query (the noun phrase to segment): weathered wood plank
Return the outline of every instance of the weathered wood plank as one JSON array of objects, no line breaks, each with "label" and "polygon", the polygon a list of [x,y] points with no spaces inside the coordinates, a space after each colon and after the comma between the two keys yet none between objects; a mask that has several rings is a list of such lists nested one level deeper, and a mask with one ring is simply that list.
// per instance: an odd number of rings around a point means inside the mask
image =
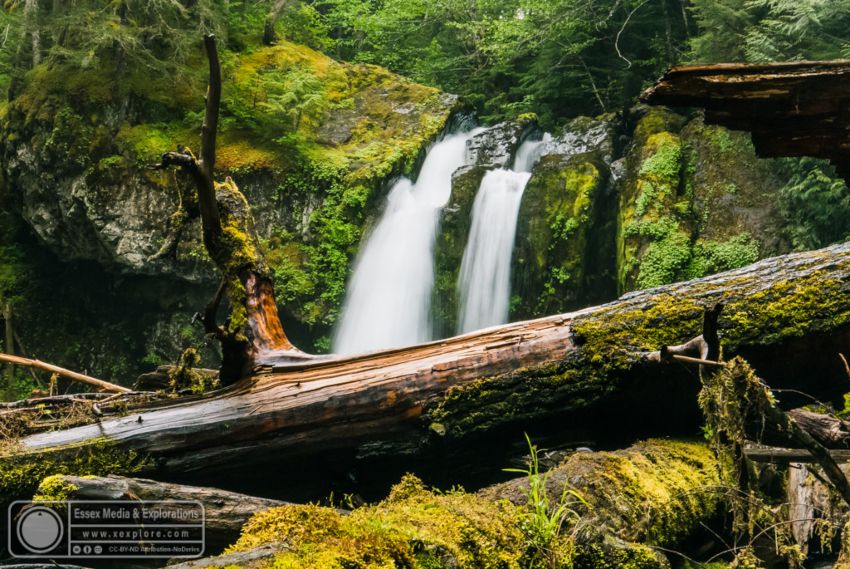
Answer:
[{"label": "weathered wood plank", "polygon": [[[751,460],[755,462],[780,464],[797,463],[813,463],[817,461],[808,450],[802,449],[793,449],[770,447],[753,447],[744,449],[744,454]],[[836,462],[845,462],[850,460],[850,449],[832,449],[829,453]]]}]

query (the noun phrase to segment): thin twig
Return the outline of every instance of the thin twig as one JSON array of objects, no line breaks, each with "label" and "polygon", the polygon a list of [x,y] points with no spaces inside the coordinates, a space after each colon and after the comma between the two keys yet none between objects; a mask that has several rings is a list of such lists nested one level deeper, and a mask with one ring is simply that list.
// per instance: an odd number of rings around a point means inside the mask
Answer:
[{"label": "thin twig", "polygon": [[719,367],[723,367],[727,365],[722,362],[715,361],[692,357],[680,355],[671,355],[670,357],[675,360],[687,363],[691,363]]},{"label": "thin twig", "polygon": [[616,36],[615,43],[615,48],[619,57],[627,63],[628,68],[632,68],[632,62],[627,58],[623,55],[619,47],[619,42],[621,36],[628,24],[633,15],[642,7],[650,1],[648,0],[644,0],[629,13],[626,19],[618,32]]}]

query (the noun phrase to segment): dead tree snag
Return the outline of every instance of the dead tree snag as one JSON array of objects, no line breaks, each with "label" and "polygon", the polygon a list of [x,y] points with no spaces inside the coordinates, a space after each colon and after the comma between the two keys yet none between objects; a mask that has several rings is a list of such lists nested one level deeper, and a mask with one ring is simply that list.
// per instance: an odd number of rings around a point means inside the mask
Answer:
[{"label": "dead tree snag", "polygon": [[[288,339],[281,324],[275,301],[271,272],[265,263],[255,231],[253,218],[248,203],[232,179],[228,177],[222,184],[215,181],[216,140],[222,89],[221,72],[214,35],[207,35],[203,40],[209,64],[209,82],[201,138],[200,159],[187,148],[179,147],[177,151],[165,153],[155,169],[178,167],[191,178],[196,188],[204,242],[207,252],[223,276],[223,287],[206,313],[205,329],[218,339],[222,347],[223,359],[220,376],[223,383],[230,383],[251,374],[258,354],[272,352],[286,359],[303,359],[309,357],[295,348]],[[230,306],[229,316],[221,326],[215,322],[215,313],[220,299],[225,293]]]}]

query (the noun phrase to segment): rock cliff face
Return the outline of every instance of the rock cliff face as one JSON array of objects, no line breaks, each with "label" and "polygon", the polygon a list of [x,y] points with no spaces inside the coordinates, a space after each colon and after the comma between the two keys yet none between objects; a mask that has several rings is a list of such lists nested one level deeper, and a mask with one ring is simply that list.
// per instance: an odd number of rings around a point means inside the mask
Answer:
[{"label": "rock cliff face", "polygon": [[613,162],[621,120],[614,114],[594,119],[582,117],[569,122],[545,147],[544,154],[534,169],[532,177],[524,193],[519,215],[514,255],[512,318],[519,319],[561,312],[566,309],[600,303],[613,299],[617,294],[612,280],[615,273],[615,260],[613,236],[616,231],[616,197],[617,169]]},{"label": "rock cliff face", "polygon": [[[216,286],[216,276],[202,246],[191,185],[176,174],[147,170],[163,151],[196,143],[204,82],[200,74],[177,80],[130,75],[118,82],[108,64],[96,71],[59,66],[36,68],[2,113],[2,208],[16,220],[15,228],[0,235],[0,268],[56,286],[23,288],[16,308],[24,342],[39,347],[37,356],[113,379],[129,378],[147,367],[173,360],[185,346],[207,344],[193,315],[203,307]],[[529,318],[605,302],[624,292],[731,269],[789,249],[774,195],[782,183],[771,164],[757,159],[746,137],[663,109],[636,108],[621,115],[576,118],[550,136],[526,189],[519,214],[513,264],[512,319]],[[322,351],[341,302],[349,267],[363,232],[380,212],[387,183],[399,174],[412,174],[427,145],[446,128],[459,107],[456,98],[406,80],[374,66],[341,64],[306,48],[285,42],[247,54],[228,54],[218,154],[219,176],[232,176],[250,201],[276,282],[287,331],[300,348]],[[456,332],[458,272],[469,232],[473,202],[486,171],[511,165],[522,141],[540,130],[530,117],[495,125],[472,139],[467,148],[469,164],[454,174],[452,197],[443,211],[436,249],[435,321],[443,336]],[[2,246],[12,244],[30,253],[4,258]],[[206,345],[206,365],[215,365],[215,347]]]},{"label": "rock cliff face", "polygon": [[[126,314],[130,346],[112,352],[124,353],[128,362],[145,358],[152,363],[173,359],[182,344],[201,341],[200,328],[189,323],[193,314],[204,306],[216,284],[216,276],[202,246],[196,208],[190,185],[177,174],[147,170],[160,154],[179,145],[197,146],[204,85],[202,76],[176,84],[164,78],[127,77],[116,80],[107,65],[100,71],[39,66],[5,109],[2,124],[3,205],[24,223],[16,238],[45,253],[21,262],[44,278],[58,259],[88,267],[109,290],[127,289],[126,283],[145,281],[149,304],[137,308],[150,315],[143,324],[131,314]],[[279,299],[295,336],[308,351],[326,335],[343,294],[347,268],[363,230],[376,211],[385,183],[396,174],[411,172],[428,143],[442,131],[457,107],[457,98],[411,82],[374,66],[341,64],[304,47],[284,42],[249,54],[226,54],[223,111],[218,150],[218,176],[232,176],[253,206],[260,233],[278,279]],[[47,343],[39,355],[99,373],[135,373],[137,366],[73,358]],[[21,302],[21,324],[30,338],[46,338],[47,323],[37,307],[45,301],[31,296]],[[173,251],[162,247],[180,233]]]},{"label": "rock cliff face", "polygon": [[[778,191],[784,184],[769,161],[758,160],[746,135],[704,125],[699,117],[689,119],[665,109],[635,108],[624,114],[576,118],[548,137],[522,198],[513,260],[511,316],[513,320],[537,317],[606,302],[625,292],[697,277],[749,264],[761,258],[789,251],[783,220],[776,205]],[[436,250],[435,318],[443,335],[450,335],[456,331],[458,271],[470,229],[470,215],[481,181],[488,170],[511,165],[520,143],[536,128],[533,123],[516,121],[493,126],[472,139],[467,153],[471,164],[455,172],[451,199],[443,212]]]},{"label": "rock cliff face", "polygon": [[699,117],[689,121],[666,110],[637,108],[634,113],[636,123],[631,141],[625,156],[625,175],[621,183],[618,232],[618,290],[622,292],[688,279],[742,266],[764,257],[787,252],[789,245],[783,234],[783,221],[776,206],[778,193],[783,183],[774,173],[770,163],[758,159],[746,135],[715,127],[706,127]]}]

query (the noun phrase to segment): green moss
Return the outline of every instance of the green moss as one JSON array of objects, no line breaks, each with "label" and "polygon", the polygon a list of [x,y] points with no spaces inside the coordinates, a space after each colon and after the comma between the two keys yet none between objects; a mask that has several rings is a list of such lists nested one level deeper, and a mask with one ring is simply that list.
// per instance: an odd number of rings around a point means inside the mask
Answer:
[{"label": "green moss", "polygon": [[[591,315],[580,315],[572,322],[572,329],[584,344],[584,352],[599,354],[600,360],[617,359],[615,354],[630,350],[653,351],[664,345],[672,345],[698,335],[704,308],[721,301],[726,305],[720,323],[726,348],[733,351],[743,345],[769,344],[808,334],[836,330],[850,322],[850,293],[846,284],[836,279],[827,270],[815,270],[788,281],[771,282],[754,290],[739,290],[732,279],[724,284],[696,283],[686,287],[687,292],[660,292],[652,296],[650,302],[635,303],[625,302],[595,312]],[[809,254],[815,263],[821,253],[814,252]]]},{"label": "green moss", "polygon": [[269,542],[286,542],[287,552],[278,554],[273,562],[275,567],[371,568],[404,567],[428,569],[449,566],[461,568],[518,568],[524,552],[522,534],[517,525],[519,509],[508,504],[498,504],[458,491],[442,494],[429,491],[414,477],[406,476],[391,492],[388,498],[379,504],[360,508],[345,517],[332,509],[315,506],[284,506],[258,513],[247,522],[240,538],[230,551],[243,551]]},{"label": "green moss", "polygon": [[594,297],[595,260],[604,255],[594,244],[607,241],[602,221],[604,204],[599,203],[608,180],[608,168],[597,154],[585,154],[567,158],[555,155],[542,158],[524,193],[518,219],[513,289],[519,300],[512,308],[511,317],[517,319],[561,312],[574,308]]},{"label": "green moss", "polygon": [[[646,569],[666,566],[666,559],[651,546],[673,547],[720,507],[722,494],[715,491],[717,467],[712,454],[703,443],[651,440],[618,452],[576,453],[547,475],[546,491],[557,499],[565,485],[585,498],[587,504],[578,506],[580,517],[567,520],[561,530],[565,545],[559,558],[542,561],[528,542],[522,528],[527,519],[523,479],[489,488],[474,496],[460,491],[441,493],[428,490],[417,478],[407,475],[392,490],[387,499],[375,505],[359,508],[347,515],[315,505],[291,505],[271,509],[252,516],[231,552],[245,551],[270,543],[286,544],[271,564],[275,567],[372,568],[386,567],[435,568],[439,567],[480,568],[541,568],[553,560],[559,566],[587,569],[611,568]],[[569,546],[573,535],[579,539]]]},{"label": "green moss", "polygon": [[731,237],[724,241],[715,241],[699,240],[694,244],[690,261],[686,273],[687,278],[697,278],[746,266],[755,262],[760,258],[760,252],[759,243],[748,233],[743,233]]},{"label": "green moss", "polygon": [[[677,188],[680,174],[682,157],[682,145],[677,136],[667,132],[662,132],[649,136],[643,151],[649,154],[640,167],[639,174],[648,185],[661,191],[672,192]],[[645,206],[642,211],[639,204],[636,215],[641,216],[646,210]]]},{"label": "green moss", "polygon": [[745,346],[771,345],[812,334],[838,331],[850,324],[850,286],[833,272],[848,270],[850,261],[840,263],[838,268],[816,269],[828,253],[810,252],[794,261],[797,266],[793,280],[767,280],[754,282],[751,275],[731,276],[719,281],[699,281],[659,290],[651,294],[639,294],[573,317],[569,324],[579,350],[566,353],[563,360],[519,369],[450,388],[444,397],[427,409],[427,421],[440,426],[437,433],[450,437],[460,437],[506,424],[587,407],[619,389],[636,360],[636,353],[656,351],[662,346],[682,343],[700,334],[704,310],[718,302],[726,304],[720,322],[725,349],[733,354]]},{"label": "green moss", "polygon": [[635,128],[633,137],[638,145],[643,145],[649,137],[655,134],[663,132],[677,132],[681,129],[685,122],[685,118],[662,107],[641,107],[637,109],[643,113]]},{"label": "green moss", "polygon": [[642,289],[651,288],[678,281],[691,265],[692,256],[690,236],[677,231],[672,231],[659,239],[651,240],[648,244],[639,262],[636,289]]},{"label": "green moss", "polygon": [[33,501],[54,502],[63,502],[69,499],[75,491],[79,490],[78,486],[67,481],[64,476],[60,474],[55,474],[47,477],[41,481],[33,497]]},{"label": "green moss", "polygon": [[[669,566],[664,556],[652,546],[676,550],[679,543],[724,506],[725,494],[718,490],[718,468],[713,453],[704,443],[653,439],[635,444],[625,449],[608,452],[577,452],[546,473],[546,494],[554,501],[566,491],[582,497],[582,501],[573,502],[571,506],[576,514],[561,531],[577,536],[574,543],[572,565],[576,569],[635,567],[655,568]],[[482,490],[478,495],[492,499],[506,498],[522,507],[529,499],[528,489],[534,480],[519,479]]]},{"label": "green moss", "polygon": [[0,496],[4,498],[18,498],[30,496],[41,480],[56,474],[81,475],[130,475],[151,469],[154,465],[150,459],[132,450],[126,450],[105,439],[97,439],[86,444],[55,450],[16,455],[14,447],[8,448],[5,453],[0,453]]},{"label": "green moss", "polygon": [[614,543],[595,544],[578,550],[574,564],[575,569],[665,569],[668,565],[665,558],[648,546],[640,544],[632,544],[618,543],[610,540]]},{"label": "green moss", "polygon": [[681,128],[681,122],[668,112],[649,112],[637,125],[634,136],[634,145],[628,157],[628,170],[621,193],[618,241],[618,283],[621,291],[651,287],[678,281],[689,263],[692,226],[690,200],[682,186],[682,174],[685,167],[683,143],[678,134],[662,129]]},{"label": "green moss", "polygon": [[[286,316],[308,326],[316,338],[326,334],[342,301],[349,265],[387,177],[410,172],[428,143],[441,132],[456,106],[455,100],[430,87],[419,85],[376,66],[344,64],[303,46],[283,41],[240,54],[220,48],[224,89],[217,145],[217,168],[220,177],[230,174],[260,206],[276,207],[269,242],[273,273],[283,277],[279,298],[286,299]],[[145,169],[163,154],[181,144],[197,150],[207,69],[201,49],[177,63],[174,76],[150,78],[147,66],[120,66],[105,54],[97,66],[85,67],[61,63],[41,66],[30,72],[4,118],[4,143],[17,147],[26,141],[41,167],[57,177],[84,176],[90,188],[106,190],[116,183],[140,183],[154,192],[185,196],[178,184],[187,185],[181,175]],[[187,241],[178,250],[178,261],[208,263],[199,247]],[[246,244],[239,234],[227,234],[233,245]],[[287,207],[277,208],[275,197]],[[186,203],[186,211],[194,211],[193,204]],[[110,199],[108,190],[98,199]]]},{"label": "green moss", "polygon": [[[621,192],[619,243],[619,284],[621,291],[648,288],[704,276],[750,264],[762,257],[780,251],[779,222],[770,188],[777,185],[767,166],[757,159],[747,138],[718,127],[707,127],[699,118],[682,127],[682,121],[675,121],[663,114],[647,114],[636,126],[633,146],[628,155],[628,168]],[[665,131],[660,128],[671,128],[675,131]]]},{"label": "green moss", "polygon": [[439,430],[431,428],[443,436],[454,437],[466,436],[479,431],[486,432],[499,425],[512,422],[538,418],[546,412],[562,412],[585,407],[613,392],[619,387],[620,378],[613,375],[605,375],[600,362],[583,359],[552,363],[515,370],[509,373],[483,378],[467,384],[450,388],[444,397],[428,410],[428,419],[432,425],[440,425]]}]

